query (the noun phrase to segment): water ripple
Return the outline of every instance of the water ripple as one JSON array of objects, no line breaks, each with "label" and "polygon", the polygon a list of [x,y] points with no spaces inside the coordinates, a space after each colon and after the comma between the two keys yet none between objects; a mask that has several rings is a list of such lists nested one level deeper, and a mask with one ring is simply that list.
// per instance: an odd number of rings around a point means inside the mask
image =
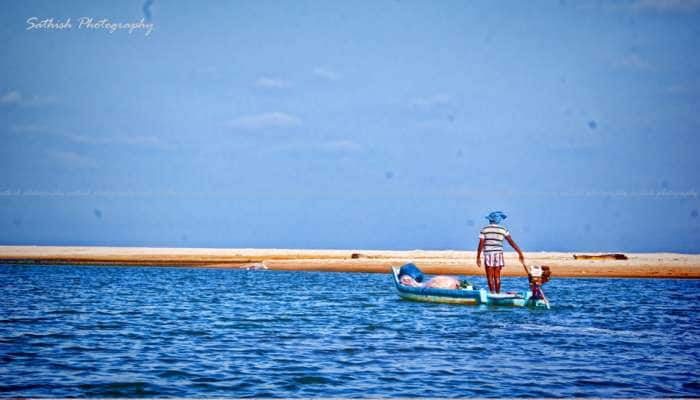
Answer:
[{"label": "water ripple", "polygon": [[[331,273],[150,268],[113,268],[1,266],[0,277],[5,302],[0,302],[0,397],[558,397],[700,397],[699,303],[700,281],[667,280],[559,279],[548,284],[547,293],[555,303],[551,310],[500,309],[405,302],[396,298],[389,275]],[[521,289],[525,281],[506,277],[504,287]],[[483,277],[470,277],[478,285],[484,286]]]}]

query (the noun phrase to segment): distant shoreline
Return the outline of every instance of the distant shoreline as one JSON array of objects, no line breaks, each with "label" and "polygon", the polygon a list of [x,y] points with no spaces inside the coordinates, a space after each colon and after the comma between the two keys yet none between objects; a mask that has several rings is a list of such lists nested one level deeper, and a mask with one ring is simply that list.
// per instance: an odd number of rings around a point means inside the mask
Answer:
[{"label": "distant shoreline", "polygon": [[[236,269],[262,263],[270,270],[388,273],[391,266],[412,262],[429,274],[480,275],[484,272],[475,266],[475,251],[434,251],[420,250],[402,251],[380,250],[312,250],[278,249],[223,249],[187,248],[31,246],[0,246],[0,264],[136,266],[158,266]],[[527,265],[546,265],[551,267],[555,277],[608,277],[631,278],[679,278],[700,279],[700,254],[654,253],[625,253],[627,260],[575,260],[572,252],[525,252]],[[502,271],[504,276],[524,276],[523,268],[518,264],[516,253],[507,252],[505,256],[506,266]],[[574,253],[592,255],[596,253]]]}]

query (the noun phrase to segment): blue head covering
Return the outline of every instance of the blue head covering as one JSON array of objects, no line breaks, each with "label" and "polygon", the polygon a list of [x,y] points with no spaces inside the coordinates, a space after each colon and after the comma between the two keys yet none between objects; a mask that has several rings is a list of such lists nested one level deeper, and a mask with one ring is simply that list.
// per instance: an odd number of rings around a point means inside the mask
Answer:
[{"label": "blue head covering", "polygon": [[496,211],[492,212],[484,218],[488,219],[489,223],[499,224],[502,220],[506,219],[507,217],[503,212],[499,211]]}]

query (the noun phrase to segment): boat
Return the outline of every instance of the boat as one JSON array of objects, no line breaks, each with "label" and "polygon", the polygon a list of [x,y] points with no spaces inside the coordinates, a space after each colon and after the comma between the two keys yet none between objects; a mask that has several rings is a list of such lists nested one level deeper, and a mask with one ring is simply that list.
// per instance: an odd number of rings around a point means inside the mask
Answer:
[{"label": "boat", "polygon": [[444,289],[438,288],[409,286],[401,284],[399,278],[399,273],[402,267],[392,266],[393,278],[399,297],[406,300],[428,302],[473,305],[519,307],[549,308],[549,304],[546,300],[538,299],[532,299],[532,292],[528,291],[517,293],[513,292],[496,294],[487,292],[484,288]]}]

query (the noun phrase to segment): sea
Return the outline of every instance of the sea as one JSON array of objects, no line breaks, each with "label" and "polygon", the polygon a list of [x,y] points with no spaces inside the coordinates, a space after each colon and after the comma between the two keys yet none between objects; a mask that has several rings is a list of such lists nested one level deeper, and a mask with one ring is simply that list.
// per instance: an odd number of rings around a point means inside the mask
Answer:
[{"label": "sea", "polygon": [[[189,268],[0,265],[0,397],[95,397],[104,398],[195,397],[334,398],[581,397],[700,397],[700,280],[648,279],[567,279],[555,277],[543,287],[553,306],[549,310],[421,303],[399,299],[390,274],[266,271]],[[526,278],[503,278],[504,290],[526,290]],[[484,287],[484,277],[464,277]]]}]

